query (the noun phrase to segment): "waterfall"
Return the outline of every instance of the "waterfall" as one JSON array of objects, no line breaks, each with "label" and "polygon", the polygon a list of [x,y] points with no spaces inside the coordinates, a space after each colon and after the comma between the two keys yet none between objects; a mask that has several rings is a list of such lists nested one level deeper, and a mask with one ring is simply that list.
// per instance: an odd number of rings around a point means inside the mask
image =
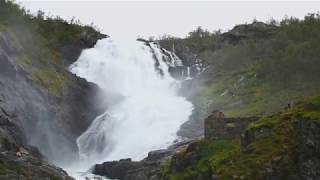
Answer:
[{"label": "waterfall", "polygon": [[[158,49],[156,55],[160,59],[159,66],[164,73],[159,73],[155,67],[154,54],[151,52],[149,47],[138,41],[119,41],[108,38],[98,41],[94,48],[84,50],[79,58],[70,68],[76,75],[96,84],[102,88],[105,93],[101,98],[117,97],[118,100],[111,103],[106,111],[95,119],[90,126],[77,140],[77,142],[82,163],[88,166],[105,161],[116,160],[123,158],[131,158],[134,160],[140,160],[145,157],[149,151],[165,148],[172,144],[177,138],[176,134],[181,124],[187,121],[193,107],[191,103],[184,98],[176,95],[180,85],[180,81],[173,79],[168,72],[169,66],[162,59],[161,51]],[[157,48],[155,45],[151,48]]]}]

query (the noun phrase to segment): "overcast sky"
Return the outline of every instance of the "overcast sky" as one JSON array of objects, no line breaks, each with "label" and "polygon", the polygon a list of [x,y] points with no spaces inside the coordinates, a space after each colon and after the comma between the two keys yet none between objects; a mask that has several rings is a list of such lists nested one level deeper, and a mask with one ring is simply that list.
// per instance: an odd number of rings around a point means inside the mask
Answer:
[{"label": "overcast sky", "polygon": [[211,31],[220,29],[225,30],[231,29],[235,25],[250,22],[255,18],[261,21],[266,21],[272,17],[277,20],[282,19],[285,15],[298,17],[301,18],[308,13],[313,12],[318,12],[320,9],[320,2],[312,1],[314,2],[288,2],[290,1],[280,2],[274,1],[268,2],[258,1],[254,2],[228,1],[220,2],[216,1],[212,2],[202,2],[196,1],[192,2],[174,1],[161,1],[163,2],[151,1],[145,2],[121,1],[114,2],[108,1],[42,1],[22,1],[18,1],[33,13],[40,9],[52,15],[58,15],[66,19],[70,19],[74,16],[82,22],[88,24],[92,22],[100,28],[105,33],[112,36],[127,38],[134,38],[138,36],[146,37],[153,36],[157,37],[164,34],[183,37],[189,32],[201,26]]}]

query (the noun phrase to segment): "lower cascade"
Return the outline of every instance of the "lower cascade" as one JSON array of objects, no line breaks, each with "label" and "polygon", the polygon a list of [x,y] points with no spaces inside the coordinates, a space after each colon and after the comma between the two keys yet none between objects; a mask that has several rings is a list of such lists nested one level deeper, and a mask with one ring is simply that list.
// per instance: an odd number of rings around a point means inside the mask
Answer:
[{"label": "lower cascade", "polygon": [[[87,130],[77,139],[77,143],[79,150],[81,165],[88,168],[94,164],[112,160],[118,160],[124,158],[131,158],[134,160],[140,160],[147,156],[148,151],[166,148],[170,145],[178,138],[176,133],[179,129],[181,124],[187,121],[193,108],[192,104],[183,97],[178,96],[177,92],[179,88],[180,82],[171,77],[168,71],[169,65],[163,61],[159,61],[159,68],[163,71],[160,74],[155,67],[154,54],[151,52],[149,47],[138,41],[123,42],[108,38],[98,41],[94,48],[84,50],[78,60],[70,68],[72,72],[81,77],[100,86],[104,92],[101,98],[105,98],[110,102],[107,110],[95,119]],[[158,52],[156,56],[162,56]],[[159,60],[164,58],[158,57]]]}]

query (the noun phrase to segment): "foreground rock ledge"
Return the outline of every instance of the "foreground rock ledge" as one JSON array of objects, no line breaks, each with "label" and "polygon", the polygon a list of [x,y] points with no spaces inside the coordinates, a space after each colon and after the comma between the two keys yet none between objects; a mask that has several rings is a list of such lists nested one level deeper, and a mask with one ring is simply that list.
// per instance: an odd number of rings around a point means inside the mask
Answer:
[{"label": "foreground rock ledge", "polygon": [[195,140],[184,140],[173,145],[166,149],[149,152],[148,157],[140,161],[133,161],[130,159],[124,159],[117,161],[105,162],[101,164],[96,164],[93,169],[93,173],[98,175],[105,176],[112,179],[129,180],[154,180],[161,179],[160,174],[161,166],[176,153],[186,148],[190,143]]}]

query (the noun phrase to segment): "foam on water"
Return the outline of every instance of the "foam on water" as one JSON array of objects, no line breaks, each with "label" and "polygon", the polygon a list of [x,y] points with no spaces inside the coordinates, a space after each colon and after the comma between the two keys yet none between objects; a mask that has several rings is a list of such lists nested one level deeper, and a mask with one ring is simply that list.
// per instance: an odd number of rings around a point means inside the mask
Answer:
[{"label": "foam on water", "polygon": [[[105,91],[106,96],[100,98],[107,98],[115,95],[121,99],[112,105],[102,114],[95,119],[90,126],[77,140],[81,162],[80,164],[82,168],[87,168],[96,163],[124,158],[131,158],[135,160],[139,160],[147,156],[148,151],[165,148],[171,144],[177,137],[176,133],[182,123],[186,121],[191,113],[193,107],[191,103],[184,98],[177,95],[180,82],[172,78],[168,72],[168,65],[161,60],[159,66],[165,73],[160,74],[155,67],[155,62],[149,47],[138,41],[116,41],[110,38],[99,40],[94,48],[83,51],[77,62],[70,66],[71,71],[77,75],[91,82],[95,83]],[[161,59],[161,54],[157,52],[158,59]]]}]

